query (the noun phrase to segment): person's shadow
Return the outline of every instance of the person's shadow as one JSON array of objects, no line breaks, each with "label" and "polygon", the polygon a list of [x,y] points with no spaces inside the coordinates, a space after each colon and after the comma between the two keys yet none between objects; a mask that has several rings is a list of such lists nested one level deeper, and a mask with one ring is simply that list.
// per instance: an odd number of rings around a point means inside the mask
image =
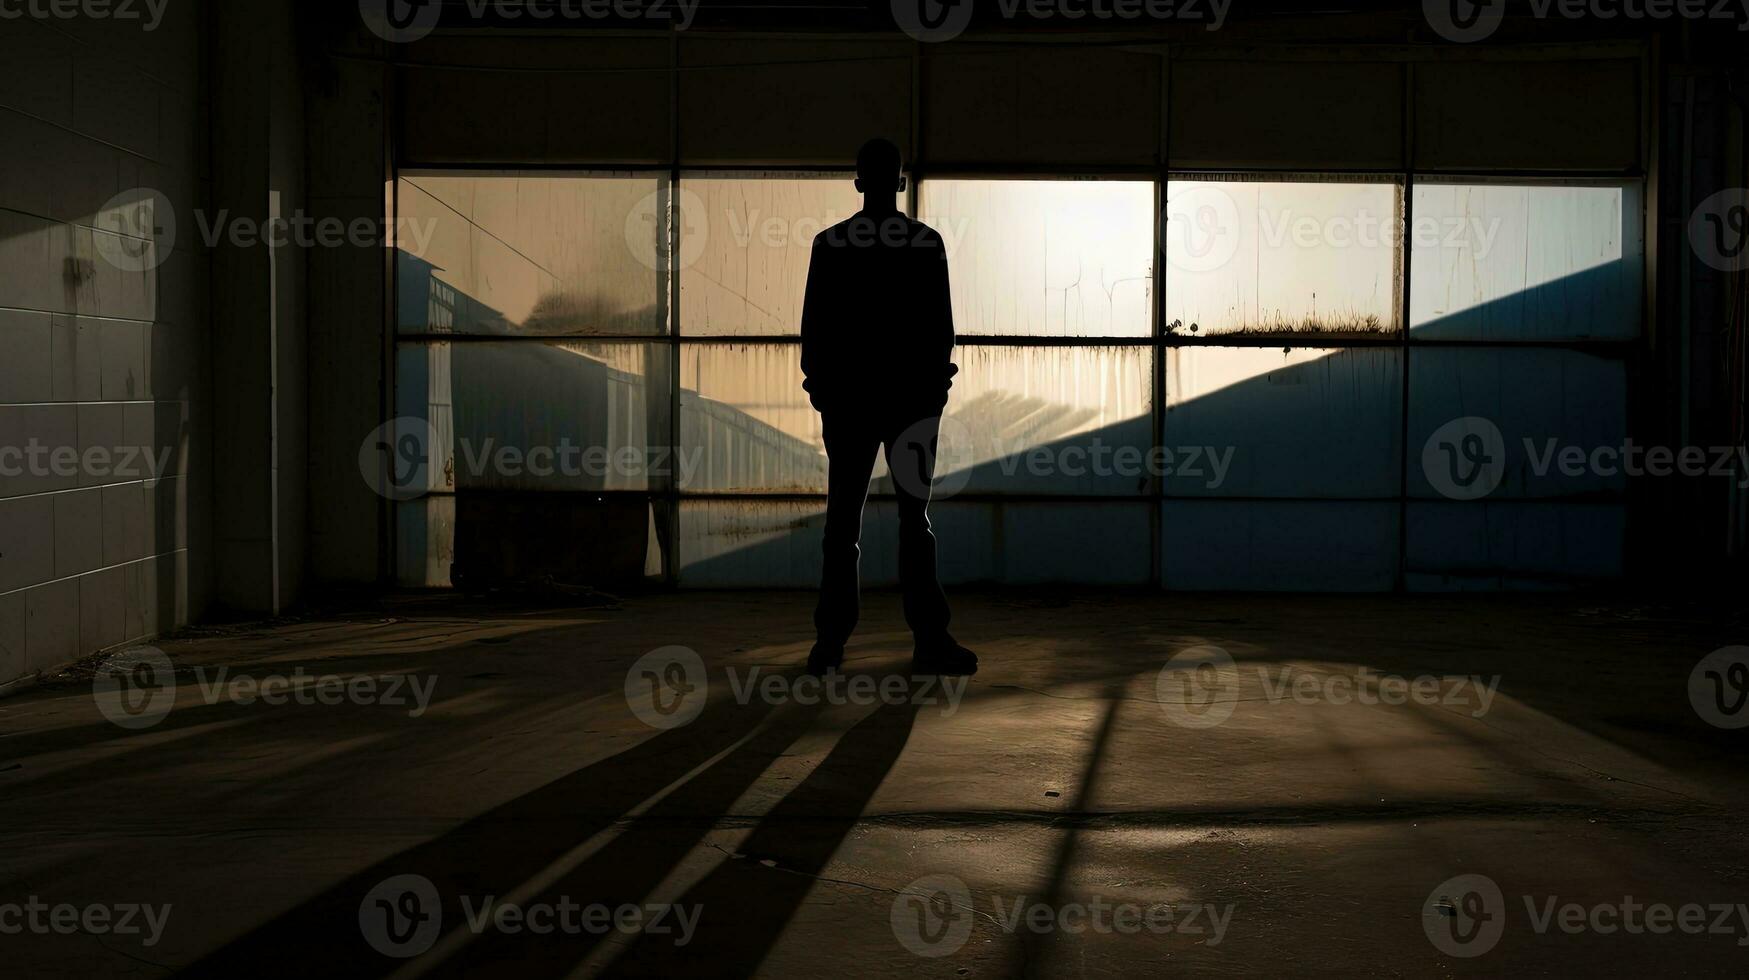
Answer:
[{"label": "person's shadow", "polygon": [[[580,905],[643,905],[657,885],[695,849],[731,806],[813,723],[819,709],[792,705],[776,708],[725,699],[711,703],[694,723],[656,736],[477,816],[445,834],[364,868],[179,971],[184,976],[384,976],[420,960],[391,959],[369,945],[361,925],[361,903],[382,881],[402,874],[428,878],[439,898],[444,936],[468,929],[464,895],[477,908],[487,895],[526,906],[565,899]],[[687,946],[675,947],[678,934],[638,935],[606,971],[679,975],[686,963],[710,962],[715,972],[745,976],[756,968],[850,830],[906,745],[916,708],[910,705],[879,707],[849,730],[802,783],[764,818],[742,849],[750,857],[726,862],[675,904],[703,909]],[[489,927],[446,956],[441,938],[428,972],[440,976],[496,974],[507,968],[522,976],[567,976],[597,947],[604,935],[496,931]],[[576,847],[623,822],[616,836],[531,896],[511,898],[516,888],[560,867]],[[625,816],[670,787],[675,788],[634,818]]]},{"label": "person's shadow", "polygon": [[693,972],[706,963],[715,975],[746,976],[754,974],[856,823],[904,749],[915,724],[917,704],[882,704],[843,734],[826,758],[787,796],[764,817],[734,855],[677,900],[678,905],[702,909],[696,932],[686,947],[677,946],[671,937],[641,934],[605,969],[608,974],[671,977]]}]

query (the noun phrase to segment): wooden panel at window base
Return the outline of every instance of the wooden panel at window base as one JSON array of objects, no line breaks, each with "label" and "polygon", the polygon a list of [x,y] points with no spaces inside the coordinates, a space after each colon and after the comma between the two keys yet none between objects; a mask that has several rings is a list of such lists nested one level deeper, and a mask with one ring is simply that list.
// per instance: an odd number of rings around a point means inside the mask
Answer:
[{"label": "wooden panel at window base", "polygon": [[1639,63],[1630,59],[1577,62],[1443,62],[1418,65],[1415,70],[1416,123],[1415,167],[1421,170],[1460,170],[1635,171],[1642,168]]},{"label": "wooden panel at window base", "polygon": [[423,164],[468,163],[518,164],[614,163],[657,164],[671,158],[671,54],[666,39],[619,39],[607,41],[528,39],[498,40],[433,38],[416,46],[419,61],[552,69],[551,73],[528,71],[470,71],[458,69],[407,69],[402,72],[401,159]]},{"label": "wooden panel at window base", "polygon": [[1186,61],[1174,64],[1170,91],[1171,109],[1170,149],[1172,166],[1197,169],[1268,168],[1378,170],[1402,167],[1402,115],[1404,70],[1400,64],[1304,62],[1285,63]]},{"label": "wooden panel at window base", "polygon": [[1158,160],[1160,58],[1105,48],[1062,50],[965,49],[954,45],[952,51],[929,52],[924,65],[924,163],[994,163],[1146,165]]},{"label": "wooden panel at window base", "polygon": [[736,164],[853,164],[858,149],[869,138],[880,136],[894,141],[909,160],[911,79],[910,45],[891,42],[785,41],[739,41],[688,38],[682,41],[680,142],[682,162],[689,165]]}]

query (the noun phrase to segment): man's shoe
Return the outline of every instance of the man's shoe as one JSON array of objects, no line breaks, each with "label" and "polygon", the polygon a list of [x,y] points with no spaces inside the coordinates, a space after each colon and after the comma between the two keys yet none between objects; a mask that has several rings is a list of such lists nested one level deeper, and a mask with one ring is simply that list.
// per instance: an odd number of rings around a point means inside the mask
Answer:
[{"label": "man's shoe", "polygon": [[940,641],[917,645],[914,649],[911,673],[921,675],[960,676],[974,675],[978,669],[978,658],[974,653],[948,637]]},{"label": "man's shoe", "polygon": [[838,670],[842,665],[844,657],[844,647],[828,647],[816,642],[808,657],[807,670],[810,675],[821,677]]}]

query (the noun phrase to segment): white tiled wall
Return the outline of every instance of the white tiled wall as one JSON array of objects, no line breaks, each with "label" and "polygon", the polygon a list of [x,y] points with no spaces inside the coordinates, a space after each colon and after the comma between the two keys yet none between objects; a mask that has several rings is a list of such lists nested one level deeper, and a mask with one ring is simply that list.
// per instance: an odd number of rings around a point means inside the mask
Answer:
[{"label": "white tiled wall", "polygon": [[[148,31],[140,20],[0,19],[0,448],[65,447],[82,455],[95,446],[142,452],[126,472],[36,471],[18,457],[1,460],[0,485],[0,687],[117,644],[152,636],[186,622],[206,592],[199,580],[205,530],[189,520],[208,496],[207,258],[202,254],[194,212],[209,183],[200,122],[206,109],[200,27],[204,3],[166,4],[163,21]],[[123,270],[103,259],[94,217],[115,194],[142,185],[163,191],[178,218],[178,245],[164,265],[147,272]]]}]

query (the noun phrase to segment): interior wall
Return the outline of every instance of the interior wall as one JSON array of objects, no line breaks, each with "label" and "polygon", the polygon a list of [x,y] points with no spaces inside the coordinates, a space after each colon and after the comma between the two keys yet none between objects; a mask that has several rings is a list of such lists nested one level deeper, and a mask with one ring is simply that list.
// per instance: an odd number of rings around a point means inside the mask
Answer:
[{"label": "interior wall", "polygon": [[[360,442],[384,420],[388,404],[383,361],[393,254],[387,249],[315,249],[308,257],[308,365],[313,388],[308,403],[308,504],[310,577],[322,588],[375,584],[386,573],[387,505],[360,476]],[[391,71],[378,60],[361,57],[328,59],[313,68],[308,90],[308,199],[311,212],[353,222],[381,222],[389,212]],[[326,38],[318,43],[345,45],[347,38]],[[347,139],[328,138],[332,133],[347,133]],[[366,54],[361,48],[343,52]]]},{"label": "interior wall", "polygon": [[311,216],[305,197],[303,86],[295,4],[289,0],[265,0],[247,5],[216,6],[211,20],[213,89],[211,124],[214,176],[209,215],[227,234],[211,244],[213,276],[215,600],[237,612],[276,614],[294,602],[301,590],[306,558],[307,409],[306,276],[308,254],[327,249],[312,245],[303,220]]},{"label": "interior wall", "polygon": [[[80,461],[67,466],[18,460],[0,480],[0,687],[57,667],[91,651],[169,630],[200,615],[211,595],[211,421],[208,347],[208,259],[199,247],[175,248],[154,268],[143,268],[137,241],[116,233],[136,213],[131,189],[155,187],[176,217],[183,244],[199,242],[194,213],[210,189],[203,29],[208,4],[191,1],[162,5],[162,21],[18,18],[0,20],[0,339],[0,447],[64,449]],[[110,451],[104,464],[90,450]]]}]

